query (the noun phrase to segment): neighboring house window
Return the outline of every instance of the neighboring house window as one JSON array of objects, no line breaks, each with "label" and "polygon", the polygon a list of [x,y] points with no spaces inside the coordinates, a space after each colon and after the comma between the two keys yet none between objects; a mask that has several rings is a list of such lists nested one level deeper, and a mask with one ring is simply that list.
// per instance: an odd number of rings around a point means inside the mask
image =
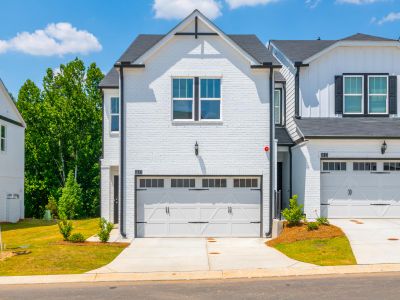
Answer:
[{"label": "neighboring house window", "polygon": [[111,97],[111,132],[118,132],[119,130],[119,119],[120,111],[119,102],[119,98],[117,97]]},{"label": "neighboring house window", "polygon": [[6,127],[4,125],[0,125],[0,150],[1,152],[5,152],[6,150]]},{"label": "neighboring house window", "polygon": [[376,171],[377,169],[377,163],[375,162],[353,162],[353,171]]},{"label": "neighboring house window", "polygon": [[226,188],[227,186],[227,180],[225,179],[216,179],[213,178],[209,179],[203,179],[202,182],[202,187],[205,188]]},{"label": "neighboring house window", "polygon": [[368,109],[370,114],[388,114],[388,76],[379,76],[373,75],[375,76],[368,76]]},{"label": "neighboring house window", "polygon": [[400,162],[384,162],[384,171],[400,171]]},{"label": "neighboring house window", "polygon": [[193,78],[174,78],[173,81],[173,120],[193,120],[193,106],[194,101],[193,96]]},{"label": "neighboring house window", "polygon": [[195,188],[195,179],[186,179],[183,178],[179,179],[171,179],[171,188]]},{"label": "neighboring house window", "polygon": [[323,171],[346,171],[347,167],[347,166],[346,162],[323,162]]},{"label": "neighboring house window", "polygon": [[221,79],[200,79],[200,120],[221,120]]},{"label": "neighboring house window", "polygon": [[282,124],[282,90],[280,89],[275,89],[274,94],[274,112],[275,124]]},{"label": "neighboring house window", "polygon": [[363,76],[353,75],[349,76],[343,76],[344,86],[344,104],[343,106],[345,114],[362,114],[364,110],[363,105]]},{"label": "neighboring house window", "polygon": [[258,186],[258,179],[254,178],[243,178],[237,179],[238,178],[234,179],[234,188],[257,188]]},{"label": "neighboring house window", "polygon": [[164,179],[152,179],[146,178],[148,179],[140,179],[140,188],[163,188],[164,186]]}]

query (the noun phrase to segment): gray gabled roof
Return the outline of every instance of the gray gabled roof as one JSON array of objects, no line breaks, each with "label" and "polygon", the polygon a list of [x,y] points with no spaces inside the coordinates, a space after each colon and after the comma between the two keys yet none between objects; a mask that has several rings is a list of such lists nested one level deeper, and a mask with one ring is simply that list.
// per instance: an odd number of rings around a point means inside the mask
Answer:
[{"label": "gray gabled roof", "polygon": [[278,145],[285,146],[289,146],[294,145],[294,143],[290,136],[285,127],[277,126],[275,126],[275,137],[278,141]]},{"label": "gray gabled roof", "polygon": [[400,138],[400,118],[361,117],[344,117],[342,118],[306,118],[296,119],[295,121],[299,128],[302,135],[306,138],[388,138]]},{"label": "gray gabled roof", "polygon": [[294,63],[298,62],[302,62],[307,59],[329,47],[337,42],[342,41],[359,41],[392,42],[396,40],[375,36],[359,33],[337,40],[271,40],[271,43],[277,48],[290,60]]},{"label": "gray gabled roof", "polygon": [[[264,44],[254,35],[249,34],[247,35],[228,35],[234,42],[257,61],[261,64],[267,63],[271,63],[274,65],[281,65],[275,58],[270,50],[266,48]],[[166,35],[154,35],[142,34],[136,38],[118,60],[118,62],[133,62],[141,56],[161,40]],[[113,67],[106,75],[102,81],[101,81],[99,86],[103,88],[118,88],[119,82],[118,73]]]}]

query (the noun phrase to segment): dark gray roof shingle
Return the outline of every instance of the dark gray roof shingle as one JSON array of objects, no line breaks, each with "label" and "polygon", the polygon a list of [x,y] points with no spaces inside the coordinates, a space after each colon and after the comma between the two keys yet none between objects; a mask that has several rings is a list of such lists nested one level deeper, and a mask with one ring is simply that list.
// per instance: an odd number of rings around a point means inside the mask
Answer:
[{"label": "dark gray roof shingle", "polygon": [[276,126],[275,129],[275,137],[278,141],[278,145],[286,146],[290,146],[294,144],[294,143],[290,136],[285,127]]},{"label": "dark gray roof shingle", "polygon": [[275,82],[286,82],[286,80],[284,76],[278,71],[279,72],[275,72],[275,78],[274,76]]},{"label": "dark gray roof shingle", "polygon": [[353,41],[395,41],[395,40],[382,37],[369,35],[361,33],[357,33],[348,37],[342,39],[342,40]]},{"label": "dark gray roof shingle", "polygon": [[[272,52],[258,39],[256,35],[228,35],[234,42],[257,61],[261,64],[266,63],[271,63],[274,65],[279,65],[279,63],[272,54]],[[118,62],[133,62],[136,60],[162,39],[166,35],[154,35],[142,34],[136,38],[118,60]],[[113,67],[107,74],[103,80],[101,81],[99,86],[103,88],[108,87],[108,88],[112,87],[117,88],[119,83],[118,74]]]},{"label": "dark gray roof shingle", "polygon": [[371,138],[400,138],[400,118],[390,118],[368,117],[344,117],[342,118],[308,118],[296,119],[295,121],[305,138],[324,138],[328,137],[333,138],[350,138],[354,137]]}]

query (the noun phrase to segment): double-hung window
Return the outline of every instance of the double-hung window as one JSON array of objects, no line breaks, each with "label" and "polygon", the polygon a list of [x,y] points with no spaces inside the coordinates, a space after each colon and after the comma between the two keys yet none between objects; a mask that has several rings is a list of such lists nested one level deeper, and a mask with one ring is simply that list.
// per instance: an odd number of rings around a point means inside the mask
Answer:
[{"label": "double-hung window", "polygon": [[275,124],[281,125],[282,123],[282,90],[280,89],[275,89],[274,94],[274,112]]},{"label": "double-hung window", "polygon": [[194,107],[193,78],[173,78],[173,120],[193,120],[194,115],[193,110]]},{"label": "double-hung window", "polygon": [[221,120],[221,79],[200,79],[200,120]]},{"label": "double-hung window", "polygon": [[343,99],[344,99],[343,112],[346,114],[364,114],[363,93],[363,83],[364,79],[363,76],[355,75],[347,75],[343,77],[344,90]]},{"label": "double-hung window", "polygon": [[368,112],[371,114],[388,114],[388,76],[376,75],[369,75],[368,78]]},{"label": "double-hung window", "polygon": [[119,98],[117,97],[111,97],[111,132],[118,132],[119,130],[119,121],[120,115]]},{"label": "double-hung window", "polygon": [[6,127],[4,125],[0,125],[0,152],[5,152],[6,150]]}]

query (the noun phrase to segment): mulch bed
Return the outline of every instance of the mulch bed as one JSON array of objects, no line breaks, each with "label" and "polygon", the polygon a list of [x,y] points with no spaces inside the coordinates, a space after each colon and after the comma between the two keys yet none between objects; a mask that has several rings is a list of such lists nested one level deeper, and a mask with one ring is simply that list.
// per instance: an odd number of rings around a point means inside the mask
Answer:
[{"label": "mulch bed", "polygon": [[341,229],[333,225],[321,225],[318,230],[314,230],[310,231],[307,229],[307,225],[303,224],[298,226],[289,227],[285,224],[281,235],[274,239],[267,242],[267,245],[272,247],[278,244],[285,243],[290,243],[303,240],[318,239],[322,239],[338,237],[345,236],[345,235]]},{"label": "mulch bed", "polygon": [[75,243],[74,243],[67,241],[58,241],[60,242],[51,243],[54,245],[65,245],[84,246],[108,246],[119,247],[124,248],[130,245],[129,243],[109,243],[93,242]]}]

